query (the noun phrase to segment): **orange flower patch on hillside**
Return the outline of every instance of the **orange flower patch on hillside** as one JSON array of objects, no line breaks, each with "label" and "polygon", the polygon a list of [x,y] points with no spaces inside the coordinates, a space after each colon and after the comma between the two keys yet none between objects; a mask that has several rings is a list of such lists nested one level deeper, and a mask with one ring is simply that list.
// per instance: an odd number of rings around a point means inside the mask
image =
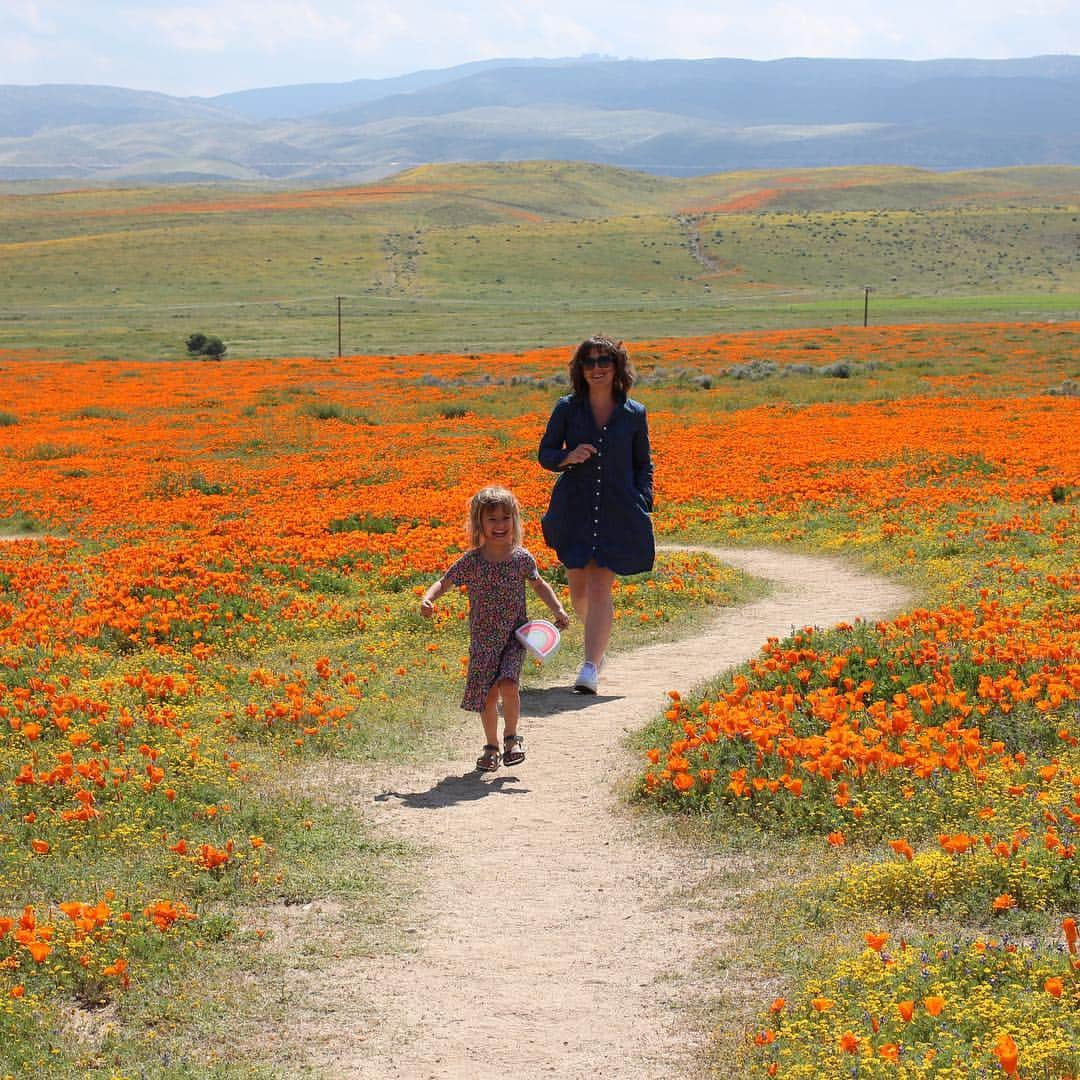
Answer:
[{"label": "orange flower patch on hillside", "polygon": [[713,213],[745,213],[760,209],[772,202],[781,194],[780,189],[773,187],[752,190],[735,196],[721,203],[698,207],[694,208],[692,212],[700,214]]},{"label": "orange flower patch on hillside", "polygon": [[367,186],[283,192],[279,194],[263,193],[219,199],[211,199],[146,202],[123,206],[73,207],[60,211],[50,211],[42,216],[59,217],[66,216],[95,217],[188,214],[251,212],[273,212],[312,209],[345,208],[358,204],[376,203],[413,195],[436,194],[459,189],[458,185],[434,184],[391,184],[379,186]]}]

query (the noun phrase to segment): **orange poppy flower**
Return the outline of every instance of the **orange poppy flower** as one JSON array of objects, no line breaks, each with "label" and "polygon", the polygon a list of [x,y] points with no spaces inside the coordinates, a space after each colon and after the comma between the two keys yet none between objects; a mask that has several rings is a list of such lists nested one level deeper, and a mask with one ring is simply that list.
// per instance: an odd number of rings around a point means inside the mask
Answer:
[{"label": "orange poppy flower", "polygon": [[889,841],[889,845],[896,854],[901,855],[909,861],[913,860],[913,850],[909,842],[905,839],[900,839]]},{"label": "orange poppy flower", "polygon": [[25,946],[30,953],[35,962],[42,963],[50,954],[52,950],[52,946],[46,942],[38,940],[32,940],[25,943]]},{"label": "orange poppy flower", "polygon": [[849,1031],[843,1034],[839,1041],[839,1046],[841,1050],[847,1053],[854,1054],[858,1052],[859,1046],[859,1040],[854,1034]]},{"label": "orange poppy flower", "polygon": [[1008,1075],[1012,1076],[1017,1074],[1018,1064],[1018,1048],[1010,1034],[1003,1034],[996,1041],[993,1052],[998,1059],[1002,1069]]},{"label": "orange poppy flower", "polygon": [[1063,921],[1062,925],[1065,936],[1068,949],[1071,954],[1075,955],[1077,952],[1078,938],[1080,938],[1077,928],[1076,920],[1071,917],[1066,917]]}]

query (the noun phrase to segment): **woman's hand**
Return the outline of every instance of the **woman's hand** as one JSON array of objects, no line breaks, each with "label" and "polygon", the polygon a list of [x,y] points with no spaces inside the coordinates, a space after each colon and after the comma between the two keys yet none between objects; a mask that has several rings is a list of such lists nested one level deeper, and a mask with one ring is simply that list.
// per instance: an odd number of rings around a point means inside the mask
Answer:
[{"label": "woman's hand", "polygon": [[597,453],[597,448],[591,444],[583,443],[578,445],[572,450],[569,451],[560,463],[560,468],[564,468],[571,465],[577,465],[585,462],[592,456]]}]

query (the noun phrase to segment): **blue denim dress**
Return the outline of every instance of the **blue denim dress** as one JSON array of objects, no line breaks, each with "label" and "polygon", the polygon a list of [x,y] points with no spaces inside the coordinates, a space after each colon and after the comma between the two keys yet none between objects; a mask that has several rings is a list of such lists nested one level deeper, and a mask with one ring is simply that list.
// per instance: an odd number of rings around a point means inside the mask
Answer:
[{"label": "blue denim dress", "polygon": [[622,576],[651,570],[655,553],[651,513],[653,505],[653,470],[645,406],[629,398],[617,405],[606,426],[598,427],[587,398],[569,395],[558,400],[541,441],[538,457],[542,467],[559,472],[559,463],[569,450],[584,442],[594,445],[599,451],[582,464],[564,468],[554,486],[547,511],[542,520],[543,537],[567,569],[583,568],[592,560]]}]

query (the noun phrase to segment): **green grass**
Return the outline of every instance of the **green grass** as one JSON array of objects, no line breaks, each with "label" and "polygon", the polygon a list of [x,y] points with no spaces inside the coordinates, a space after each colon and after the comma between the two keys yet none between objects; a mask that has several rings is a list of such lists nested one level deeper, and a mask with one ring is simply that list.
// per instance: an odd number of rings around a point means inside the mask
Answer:
[{"label": "green grass", "polygon": [[[182,358],[187,335],[197,330],[223,337],[231,357],[336,354],[338,296],[342,297],[342,348],[345,353],[467,352],[562,343],[596,327],[632,339],[723,330],[862,323],[864,286],[870,285],[871,320],[1074,318],[1080,313],[1080,266],[1074,242],[1080,210],[1080,169],[1018,169],[944,175],[894,167],[738,173],[679,180],[574,163],[535,162],[427,167],[332,200],[319,192],[275,204],[289,192],[236,186],[31,193],[0,201],[0,270],[8,284],[0,314],[0,333],[7,348],[55,350],[62,355]],[[740,212],[732,200],[764,191],[756,210]]]}]

